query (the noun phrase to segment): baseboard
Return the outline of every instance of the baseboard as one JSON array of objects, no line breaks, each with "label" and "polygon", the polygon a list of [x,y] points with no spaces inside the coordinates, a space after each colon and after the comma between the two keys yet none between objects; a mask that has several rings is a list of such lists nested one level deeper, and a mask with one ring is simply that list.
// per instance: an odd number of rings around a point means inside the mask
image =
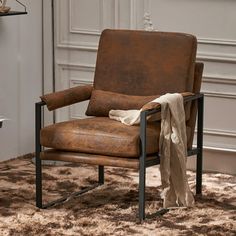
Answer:
[{"label": "baseboard", "polygon": [[[231,151],[224,150],[218,149],[214,149],[206,148],[203,153],[203,170],[205,171],[218,172],[236,175],[236,153]],[[187,168],[191,170],[195,170],[196,164],[196,157],[189,157],[188,160],[187,164]]]}]

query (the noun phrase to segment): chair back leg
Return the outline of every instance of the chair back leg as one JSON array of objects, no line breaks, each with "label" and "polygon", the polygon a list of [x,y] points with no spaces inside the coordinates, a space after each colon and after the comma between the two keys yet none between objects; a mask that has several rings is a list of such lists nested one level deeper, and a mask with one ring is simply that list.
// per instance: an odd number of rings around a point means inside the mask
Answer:
[{"label": "chair back leg", "polygon": [[38,208],[42,208],[42,168],[40,156],[41,148],[42,150],[40,143],[40,137],[41,121],[42,123],[41,118],[42,114],[41,113],[41,104],[37,103],[36,102],[35,109],[35,152],[36,158],[35,156],[36,166],[36,205]]},{"label": "chair back leg", "polygon": [[202,97],[198,99],[198,115],[197,134],[197,151],[198,149],[196,164],[196,194],[202,194],[202,168],[203,144],[203,124],[204,106],[204,96],[202,96]]}]

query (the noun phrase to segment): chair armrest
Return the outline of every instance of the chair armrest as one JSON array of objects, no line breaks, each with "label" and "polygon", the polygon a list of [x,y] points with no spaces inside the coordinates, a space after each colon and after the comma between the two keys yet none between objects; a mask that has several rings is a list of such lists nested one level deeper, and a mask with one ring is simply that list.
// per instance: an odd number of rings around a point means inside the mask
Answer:
[{"label": "chair armrest", "polygon": [[46,104],[49,111],[55,110],[55,109],[74,104],[75,103],[84,101],[90,99],[92,90],[93,90],[93,86],[89,85],[84,85],[86,86],[79,86],[68,89],[61,91],[44,95],[40,97],[42,101]]},{"label": "chair armrest", "polygon": [[[155,102],[150,102],[146,104],[142,107],[142,111],[152,110],[154,109],[158,109],[160,108],[160,104]],[[190,92],[184,92],[180,94],[184,97],[184,102],[190,101],[187,99],[189,99],[194,96],[194,94]],[[194,100],[193,98],[192,100]]]},{"label": "chair armrest", "polygon": [[[202,146],[203,124],[203,120],[204,100],[204,94],[200,93],[196,94],[190,93],[186,92],[188,93],[182,93],[182,94],[184,98],[184,102],[188,102],[192,101],[197,100],[198,104],[198,115],[197,136],[197,145],[199,147],[191,150],[188,150],[188,156],[194,155],[199,153],[200,151],[201,153]],[[150,107],[146,107],[150,109],[142,110],[141,114],[140,125],[140,137],[142,150],[141,155],[141,160],[143,163],[146,156],[146,137],[147,117],[151,115],[152,115],[161,111],[161,105],[158,103],[154,103],[152,108]],[[154,106],[154,104],[156,104],[156,106]]]}]

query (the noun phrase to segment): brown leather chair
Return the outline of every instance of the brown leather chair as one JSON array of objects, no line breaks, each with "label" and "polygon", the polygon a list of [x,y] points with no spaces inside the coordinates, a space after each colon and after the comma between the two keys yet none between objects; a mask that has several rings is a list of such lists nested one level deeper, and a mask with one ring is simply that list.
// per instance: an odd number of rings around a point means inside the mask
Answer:
[{"label": "brown leather chair", "polygon": [[[40,102],[36,104],[36,205],[40,208],[45,208],[59,202],[57,201],[44,205],[42,203],[42,175],[41,160],[57,160],[69,162],[83,163],[98,165],[98,185],[104,184],[104,166],[110,166],[130,168],[139,171],[139,219],[143,220],[145,216],[145,172],[147,167],[159,164],[160,160],[158,153],[158,142],[160,130],[160,121],[147,122],[147,116],[160,112],[160,105],[151,104],[143,109],[140,125],[126,126],[116,121],[109,119],[108,112],[112,109],[139,109],[146,103],[163,94],[176,92],[183,93],[185,105],[187,134],[188,140],[188,156],[197,155],[196,193],[201,195],[202,183],[202,145],[203,123],[203,94],[199,94],[203,69],[203,64],[196,62],[197,39],[192,35],[180,33],[135,31],[127,30],[104,30],[101,36],[98,50],[94,82],[94,86],[80,86],[42,96]],[[67,121],[41,128],[41,112],[42,106],[46,105],[50,111],[86,100],[90,100],[86,113],[90,118]],[[198,110],[197,143],[197,148],[192,148],[196,116]],[[92,189],[92,187],[77,193],[79,194]],[[41,146],[49,148],[43,152]]]}]

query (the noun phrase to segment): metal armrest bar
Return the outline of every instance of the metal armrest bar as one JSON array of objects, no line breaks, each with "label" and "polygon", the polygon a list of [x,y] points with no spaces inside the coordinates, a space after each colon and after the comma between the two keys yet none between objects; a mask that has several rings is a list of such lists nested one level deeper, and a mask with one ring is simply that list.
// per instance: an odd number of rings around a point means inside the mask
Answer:
[{"label": "metal armrest bar", "polygon": [[[153,161],[146,161],[146,136],[147,116],[151,115],[161,111],[161,106],[150,110],[146,110],[141,112],[140,125],[140,138],[141,154],[139,160],[140,160],[139,181],[139,203],[140,201],[139,210],[139,215],[140,219],[145,219],[145,178],[146,168],[150,166],[159,164],[160,160],[157,155],[157,159]],[[202,194],[202,164],[203,142],[203,127],[204,105],[204,94],[199,93],[194,95],[190,96],[184,98],[184,102],[187,102],[197,100],[198,111],[197,118],[197,148],[192,148],[194,149],[188,150],[187,156],[197,155],[196,162],[196,194]]]},{"label": "metal armrest bar", "polygon": [[[184,98],[184,102],[187,102],[197,100],[198,102],[198,115],[197,144],[197,148],[192,149],[188,150],[188,156],[196,155],[200,155],[201,152],[202,154],[203,136],[203,108],[204,98],[204,94],[200,93],[198,94],[192,95]],[[160,107],[149,110],[146,110],[141,112],[140,125],[140,133],[141,147],[142,153],[144,152],[145,154],[146,150],[146,132],[147,116],[154,114],[161,111],[161,107]],[[140,158],[140,162],[142,159],[145,155],[141,155]],[[150,163],[146,165],[150,167]],[[201,159],[201,158],[202,157],[198,158]],[[200,160],[199,163],[201,162]],[[199,168],[201,167],[200,165]]]},{"label": "metal armrest bar", "polygon": [[[199,100],[199,99],[203,98],[204,95],[201,93],[197,94],[195,94],[190,96],[184,97],[184,103],[187,102],[195,100]],[[157,107],[159,108],[155,108],[150,110],[148,110],[143,111],[141,112],[146,114],[146,116],[154,114],[161,111],[161,107]]]},{"label": "metal armrest bar", "polygon": [[187,102],[200,99],[201,98],[205,95],[201,93],[197,93],[199,94],[195,94],[190,96],[184,97],[184,102]]}]

